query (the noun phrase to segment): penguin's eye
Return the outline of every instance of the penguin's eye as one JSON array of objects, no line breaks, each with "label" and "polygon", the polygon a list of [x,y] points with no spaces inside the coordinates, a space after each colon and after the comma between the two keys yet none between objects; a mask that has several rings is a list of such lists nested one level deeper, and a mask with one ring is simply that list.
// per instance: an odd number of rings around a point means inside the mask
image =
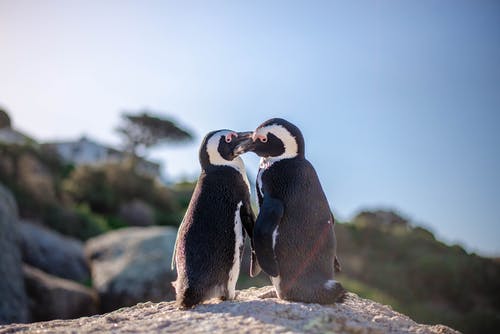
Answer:
[{"label": "penguin's eye", "polygon": [[235,132],[232,132],[228,133],[225,137],[226,144],[227,143],[231,143],[233,137],[237,137],[238,136]]},{"label": "penguin's eye", "polygon": [[266,138],[268,137],[261,137],[259,138],[262,143],[266,143],[268,139]]}]

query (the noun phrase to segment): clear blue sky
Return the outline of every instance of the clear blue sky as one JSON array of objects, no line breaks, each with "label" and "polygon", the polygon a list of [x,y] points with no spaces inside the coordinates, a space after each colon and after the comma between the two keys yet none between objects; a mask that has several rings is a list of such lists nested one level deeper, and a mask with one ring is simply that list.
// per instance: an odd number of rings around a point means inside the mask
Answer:
[{"label": "clear blue sky", "polygon": [[[165,161],[166,175],[171,179],[198,174],[197,149],[199,140],[210,130],[221,128],[249,130],[274,115],[287,118],[301,128],[306,138],[306,154],[317,169],[330,202],[338,217],[349,220],[360,208],[387,207],[397,209],[414,221],[429,227],[441,238],[449,242],[459,242],[471,251],[500,256],[500,1],[199,1],[38,1],[0,0],[0,104],[10,112],[15,126],[40,140],[69,139],[85,134],[104,142],[119,144],[113,129],[119,122],[120,110],[146,107],[168,113],[197,133],[196,144],[152,151],[151,156]],[[249,155],[245,159],[250,176],[256,175],[257,159]]]}]

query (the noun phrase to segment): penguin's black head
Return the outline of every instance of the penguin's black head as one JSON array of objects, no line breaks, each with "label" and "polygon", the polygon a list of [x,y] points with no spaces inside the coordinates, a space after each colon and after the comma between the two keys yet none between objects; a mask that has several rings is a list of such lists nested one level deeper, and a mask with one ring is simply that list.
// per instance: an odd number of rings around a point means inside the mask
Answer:
[{"label": "penguin's black head", "polygon": [[255,153],[260,157],[269,158],[276,160],[299,157],[304,157],[305,149],[304,139],[300,130],[293,124],[281,118],[273,118],[261,124],[253,133],[250,140],[244,141],[237,150],[246,152],[251,151]]},{"label": "penguin's black head", "polygon": [[237,149],[242,142],[249,140],[252,132],[236,132],[224,129],[222,130],[212,131],[205,136],[200,147],[199,154],[200,163],[202,168],[205,169],[211,166],[229,166],[239,170],[244,167],[242,159],[239,156],[243,151]]}]

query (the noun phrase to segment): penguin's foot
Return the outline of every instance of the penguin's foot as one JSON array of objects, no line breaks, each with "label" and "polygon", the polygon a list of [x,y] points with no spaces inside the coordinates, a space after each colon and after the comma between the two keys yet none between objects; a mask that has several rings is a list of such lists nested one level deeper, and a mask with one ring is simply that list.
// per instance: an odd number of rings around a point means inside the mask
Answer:
[{"label": "penguin's foot", "polygon": [[336,303],[343,303],[345,300],[346,294],[347,292],[343,286],[338,282],[334,280],[330,280],[325,283],[325,288],[328,290],[331,297],[331,300],[335,302]]},{"label": "penguin's foot", "polygon": [[206,300],[205,296],[198,291],[198,290],[191,288],[187,288],[177,292],[176,295],[176,304],[178,308],[184,310],[189,309],[201,303],[205,300]]},{"label": "penguin's foot", "polygon": [[182,310],[180,311],[187,310],[194,308],[197,305],[195,304],[189,305],[182,303],[177,302],[176,304],[177,310]]},{"label": "penguin's foot", "polygon": [[286,294],[280,296],[282,299],[301,302],[310,303],[328,304],[343,303],[347,291],[343,287],[338,281],[331,279],[320,285],[303,284],[300,286],[296,286],[293,290],[289,290]]},{"label": "penguin's foot", "polygon": [[258,298],[262,299],[273,298],[278,298],[277,294],[275,290],[271,290],[266,292],[265,292],[259,295]]}]

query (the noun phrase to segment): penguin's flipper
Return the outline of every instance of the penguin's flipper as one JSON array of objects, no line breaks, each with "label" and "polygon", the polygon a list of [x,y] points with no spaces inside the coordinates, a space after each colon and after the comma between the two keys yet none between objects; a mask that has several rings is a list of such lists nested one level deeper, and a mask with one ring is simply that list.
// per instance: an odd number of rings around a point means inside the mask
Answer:
[{"label": "penguin's flipper", "polygon": [[337,256],[335,256],[334,263],[334,270],[336,273],[341,272],[341,265],[339,261]]},{"label": "penguin's flipper", "polygon": [[176,262],[175,257],[176,259],[177,245],[181,228],[184,222],[184,218],[178,228],[178,230],[174,247],[172,254],[171,265],[171,269],[172,271],[176,269]]},{"label": "penguin's flipper", "polygon": [[332,226],[336,225],[335,224],[335,219],[333,214],[330,210],[330,214]]},{"label": "penguin's flipper", "polygon": [[[339,273],[337,272],[341,272],[341,265],[339,260],[337,256],[335,256],[334,261],[334,272]],[[332,226],[333,227],[335,223],[335,219],[332,212],[330,212]],[[333,232],[333,228],[332,227],[332,232]],[[334,236],[335,238],[335,233]]]},{"label": "penguin's flipper", "polygon": [[252,250],[251,258],[250,277],[256,277],[262,270],[256,256],[256,254],[254,250]]},{"label": "penguin's flipper", "polygon": [[255,224],[255,215],[253,211],[249,202],[248,202],[243,205],[240,215],[242,222],[243,226],[248,235],[250,239],[251,247],[251,254],[250,273],[250,277],[255,277],[261,272],[261,268],[258,262],[256,257],[253,236],[253,232]]},{"label": "penguin's flipper", "polygon": [[171,271],[175,270],[176,268],[176,261],[175,261],[177,245],[179,235],[179,231],[178,230],[176,240],[174,246],[174,248],[172,254],[171,265],[170,267]]},{"label": "penguin's flipper", "polygon": [[268,195],[264,195],[263,201],[256,222],[254,230],[254,239],[256,256],[261,267],[268,275],[275,277],[279,275],[278,266],[275,256],[274,250],[277,228],[282,218],[284,211],[284,206],[280,200],[273,198]]}]

